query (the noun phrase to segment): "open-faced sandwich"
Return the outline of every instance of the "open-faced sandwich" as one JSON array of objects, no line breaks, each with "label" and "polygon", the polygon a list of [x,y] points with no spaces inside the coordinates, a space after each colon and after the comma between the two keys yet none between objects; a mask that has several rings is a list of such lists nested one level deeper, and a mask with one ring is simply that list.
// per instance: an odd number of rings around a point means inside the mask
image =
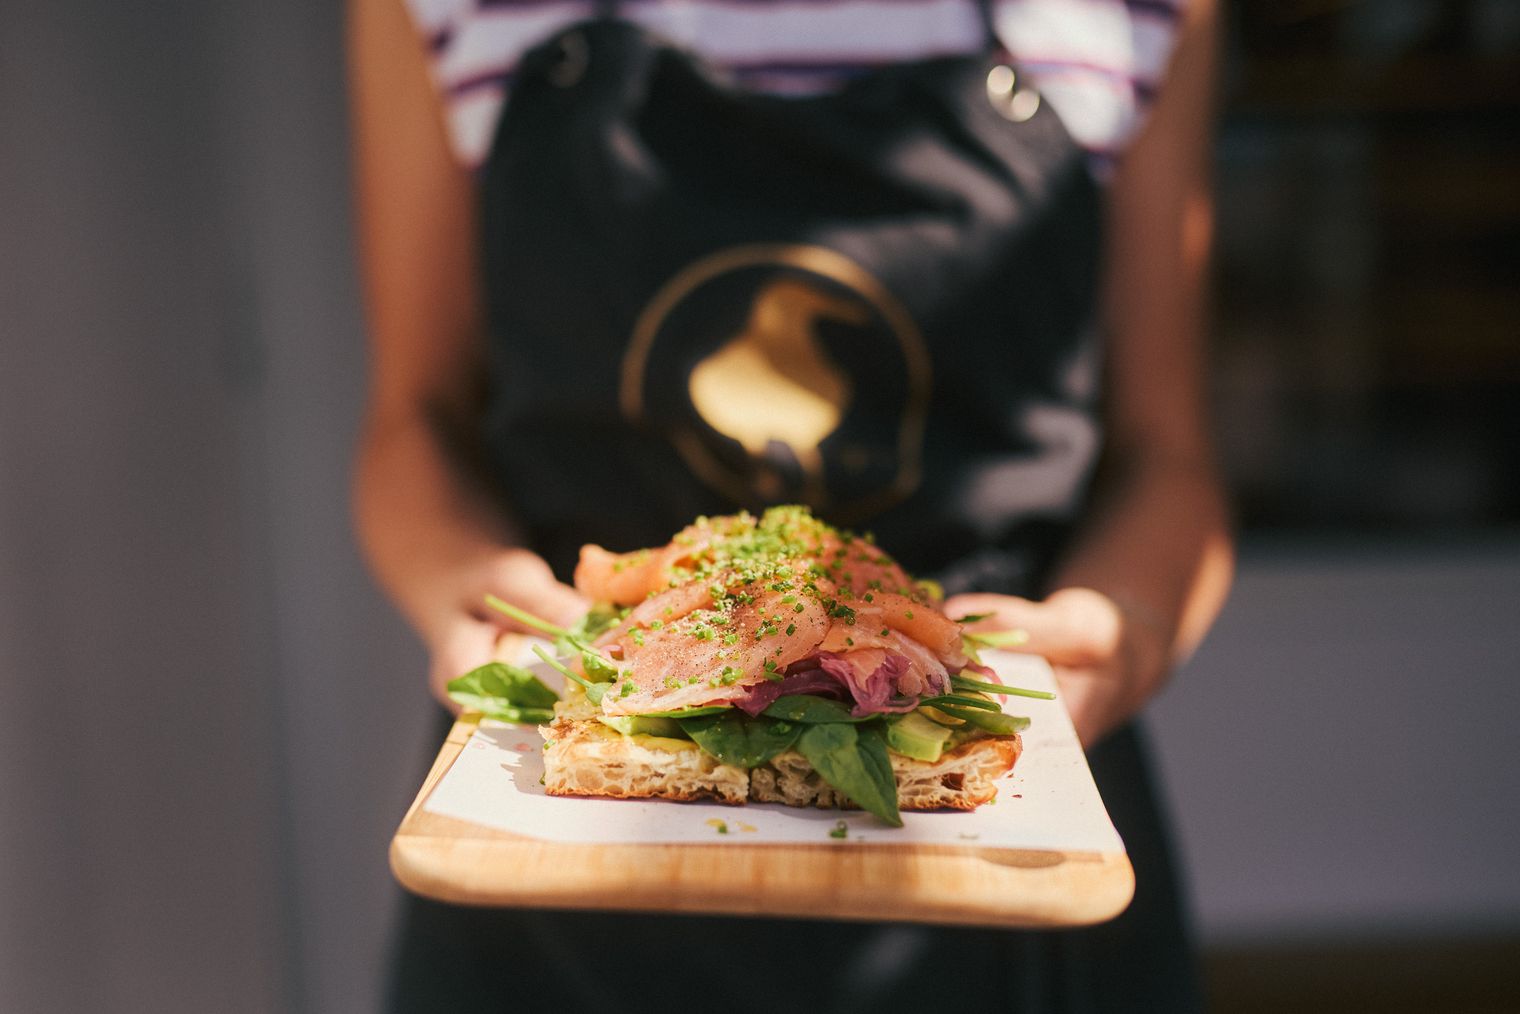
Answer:
[{"label": "open-faced sandwich", "polygon": [[496,599],[491,604],[553,638],[556,651],[535,650],[568,680],[562,701],[528,670],[494,662],[451,682],[449,691],[460,704],[509,721],[545,723],[544,788],[553,795],[775,802],[796,806],[858,806],[899,825],[899,809],[975,808],[996,796],[995,779],[1014,767],[1027,719],[1005,714],[993,695],[1050,696],[1006,687],[977,658],[977,648],[1005,646],[997,635],[971,635],[937,607],[937,590],[915,582],[871,540],[831,528],[800,507],[780,507],[757,518],[746,513],[698,520],[661,547],[618,555],[591,544],[582,549],[575,586],[598,605],[574,630],[559,629]]}]

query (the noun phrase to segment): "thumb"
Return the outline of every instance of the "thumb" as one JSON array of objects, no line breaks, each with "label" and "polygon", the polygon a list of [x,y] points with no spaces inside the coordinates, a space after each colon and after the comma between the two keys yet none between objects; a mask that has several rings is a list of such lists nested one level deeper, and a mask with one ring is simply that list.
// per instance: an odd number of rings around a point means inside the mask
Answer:
[{"label": "thumb", "polygon": [[430,662],[428,683],[431,693],[449,710],[457,714],[460,709],[447,695],[446,685],[450,681],[477,667],[493,660],[500,631],[496,625],[467,618],[463,618],[451,626],[434,650]]},{"label": "thumb", "polygon": [[582,618],[590,610],[591,603],[572,587],[554,580],[542,588],[536,601],[540,616],[559,626],[570,626]]},{"label": "thumb", "polygon": [[1020,631],[1025,638],[1010,649],[1042,655],[1054,663],[1077,666],[1094,664],[1110,656],[1116,648],[1120,626],[1117,611],[1106,598],[1094,592],[1082,594],[1086,589],[1068,589],[1055,594],[1045,601],[1035,601],[1013,596],[984,593],[957,595],[945,603],[945,611],[953,620],[966,615],[983,615],[987,617],[966,626],[972,632]]},{"label": "thumb", "polygon": [[571,587],[558,581],[545,560],[526,550],[512,549],[489,561],[474,596],[465,603],[467,610],[480,619],[489,620],[504,629],[526,630],[522,625],[483,603],[484,595],[493,595],[542,620],[561,626],[571,625],[588,611],[590,603]]},{"label": "thumb", "polygon": [[965,630],[974,633],[1020,634],[1019,642],[1008,647],[1013,650],[1044,654],[1047,647],[1049,622],[1044,615],[1042,605],[1028,599],[1015,596],[989,593],[968,593],[954,596],[946,600],[942,608],[946,615],[963,624]]}]

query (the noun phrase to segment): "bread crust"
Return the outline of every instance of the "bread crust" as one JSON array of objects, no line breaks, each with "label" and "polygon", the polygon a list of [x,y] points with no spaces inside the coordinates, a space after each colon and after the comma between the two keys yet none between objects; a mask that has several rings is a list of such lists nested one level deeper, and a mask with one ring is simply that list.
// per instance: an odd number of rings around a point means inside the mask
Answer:
[{"label": "bread crust", "polygon": [[[992,800],[997,794],[996,779],[1013,768],[1022,750],[1021,739],[1016,734],[1005,737],[989,737],[968,742],[933,762],[912,759],[894,753],[889,755],[897,784],[899,810],[973,809]],[[750,799],[759,802],[777,802],[794,806],[855,809],[856,805],[829,786],[800,754],[789,750],[750,772]]]},{"label": "bread crust", "polygon": [[[748,801],[781,803],[789,806],[856,809],[856,805],[829,786],[797,751],[787,751],[751,771],[722,763],[689,741],[649,736],[624,736],[592,718],[574,717],[564,708],[552,724],[541,729],[545,737],[545,788],[549,795],[624,798],[661,798],[684,801],[707,798],[734,805]],[[1023,748],[1019,735],[974,739],[930,762],[890,754],[901,810],[974,809],[996,797],[996,779],[1013,768]]]},{"label": "bread crust", "polygon": [[748,798],[750,778],[746,770],[722,763],[689,741],[646,736],[624,736],[596,720],[558,720],[541,730],[546,740],[544,787],[549,795],[625,798],[661,798],[683,801],[707,798],[734,805],[743,804]]}]

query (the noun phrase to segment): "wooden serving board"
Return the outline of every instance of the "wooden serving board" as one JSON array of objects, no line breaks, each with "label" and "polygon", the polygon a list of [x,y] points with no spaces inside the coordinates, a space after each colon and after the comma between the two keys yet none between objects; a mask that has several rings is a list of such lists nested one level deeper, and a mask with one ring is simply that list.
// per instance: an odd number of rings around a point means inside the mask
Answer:
[{"label": "wooden serving board", "polygon": [[471,905],[788,916],[1014,927],[1067,927],[1099,923],[1120,914],[1133,896],[1134,875],[1126,854],[921,845],[779,844],[573,844],[529,838],[426,811],[423,805],[469,741],[479,719],[467,717],[455,723],[422,787],[391,843],[390,858],[395,877],[408,889],[430,898]]}]

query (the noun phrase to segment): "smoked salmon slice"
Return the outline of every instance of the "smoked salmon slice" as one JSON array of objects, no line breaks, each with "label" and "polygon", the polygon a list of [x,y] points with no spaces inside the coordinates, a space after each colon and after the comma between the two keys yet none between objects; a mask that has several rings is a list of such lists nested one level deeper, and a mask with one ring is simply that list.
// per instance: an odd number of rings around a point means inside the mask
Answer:
[{"label": "smoked salmon slice", "polygon": [[618,554],[593,544],[583,548],[574,584],[587,597],[627,608],[626,616],[595,642],[619,673],[616,682],[602,695],[602,709],[608,716],[654,713],[743,700],[762,684],[783,681],[789,672],[824,669],[856,690],[869,686],[872,708],[899,710],[904,699],[946,691],[950,672],[965,666],[960,627],[937,609],[895,561],[868,540],[834,530],[801,508],[774,508],[758,519],[748,513],[696,521],[665,546]]},{"label": "smoked salmon slice", "polygon": [[696,609],[673,621],[651,620],[648,626],[634,628],[619,642],[623,649],[619,683],[603,697],[603,711],[610,715],[647,713],[734,700],[744,696],[748,688],[771,679],[780,680],[788,667],[815,652],[828,629],[828,618],[820,604],[802,598],[791,604],[782,604],[783,592],[769,591],[728,609]]}]

